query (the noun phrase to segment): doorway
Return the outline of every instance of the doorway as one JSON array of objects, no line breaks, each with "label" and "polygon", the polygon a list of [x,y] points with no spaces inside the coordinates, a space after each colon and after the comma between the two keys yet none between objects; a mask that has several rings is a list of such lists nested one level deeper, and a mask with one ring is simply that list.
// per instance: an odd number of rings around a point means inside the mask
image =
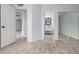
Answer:
[{"label": "doorway", "polygon": [[44,20],[45,18],[44,23],[44,39],[50,39],[54,38],[54,25],[55,27],[54,22],[54,13],[52,12],[45,12],[44,15]]},{"label": "doorway", "polygon": [[27,32],[27,15],[26,11],[27,13],[26,9],[16,9],[16,39],[26,39],[27,35],[26,36]]},{"label": "doorway", "polygon": [[21,9],[17,9],[16,12],[16,39],[18,39],[22,38],[22,10]]}]

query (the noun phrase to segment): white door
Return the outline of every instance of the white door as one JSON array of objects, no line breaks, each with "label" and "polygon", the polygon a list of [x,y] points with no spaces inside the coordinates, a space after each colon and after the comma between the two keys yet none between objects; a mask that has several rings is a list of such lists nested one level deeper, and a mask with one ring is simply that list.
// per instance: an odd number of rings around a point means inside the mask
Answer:
[{"label": "white door", "polygon": [[15,42],[16,38],[16,24],[15,13],[15,9],[12,7],[8,5],[4,4],[5,5],[1,5],[1,47],[7,46],[7,45],[12,43]]}]

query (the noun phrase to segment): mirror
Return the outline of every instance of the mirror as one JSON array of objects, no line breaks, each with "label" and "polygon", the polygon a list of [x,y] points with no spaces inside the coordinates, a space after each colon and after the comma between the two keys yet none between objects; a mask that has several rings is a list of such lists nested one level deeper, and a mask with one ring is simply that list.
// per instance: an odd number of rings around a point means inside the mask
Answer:
[{"label": "mirror", "polygon": [[47,17],[46,19],[45,17],[45,25],[49,25],[47,26],[51,25],[51,18]]}]

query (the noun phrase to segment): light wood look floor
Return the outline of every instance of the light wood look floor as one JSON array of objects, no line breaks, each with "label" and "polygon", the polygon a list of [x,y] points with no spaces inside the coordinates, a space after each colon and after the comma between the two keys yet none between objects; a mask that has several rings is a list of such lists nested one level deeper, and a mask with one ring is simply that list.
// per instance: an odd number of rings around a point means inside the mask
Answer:
[{"label": "light wood look floor", "polygon": [[64,35],[60,35],[59,38],[59,40],[57,41],[53,41],[52,38],[47,37],[45,40],[41,40],[31,43],[26,43],[28,42],[24,39],[17,40],[16,42],[12,44],[1,49],[0,47],[0,53],[3,54],[29,54],[27,53],[32,54],[78,54],[79,52],[79,40],[77,40],[69,38],[67,39]]}]

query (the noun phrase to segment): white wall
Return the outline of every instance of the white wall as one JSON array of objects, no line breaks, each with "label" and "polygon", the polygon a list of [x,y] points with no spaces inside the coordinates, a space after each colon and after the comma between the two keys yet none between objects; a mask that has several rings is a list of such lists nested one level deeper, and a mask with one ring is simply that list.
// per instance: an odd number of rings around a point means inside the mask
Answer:
[{"label": "white wall", "polygon": [[42,7],[44,11],[79,11],[79,5],[77,4],[43,4]]},{"label": "white wall", "polygon": [[79,36],[79,15],[78,17],[78,38]]},{"label": "white wall", "polygon": [[71,13],[66,13],[66,15],[63,15],[65,16],[61,18],[61,33],[62,33],[73,38],[78,39],[78,32],[79,34],[78,29],[78,18],[79,14],[78,13],[70,12]]},{"label": "white wall", "polygon": [[65,17],[63,16],[66,15],[66,12],[58,12],[58,30],[60,34],[61,30],[61,18]]},{"label": "white wall", "polygon": [[28,5],[24,8],[27,9],[27,31],[26,29],[27,33],[27,40],[28,42],[32,42],[32,5]]},{"label": "white wall", "polygon": [[23,9],[25,10],[22,10],[22,35],[23,37],[27,37],[27,9]]},{"label": "white wall", "polygon": [[36,4],[34,5],[32,5],[32,37],[33,41],[40,40],[41,38],[41,5],[37,4],[39,5]]},{"label": "white wall", "polygon": [[58,21],[59,23],[58,16],[58,12],[53,13],[55,14],[54,17],[54,25],[55,23],[54,30],[54,39],[52,40],[58,40]]},{"label": "white wall", "polygon": [[61,30],[61,19],[58,15],[58,31],[60,34]]},{"label": "white wall", "polygon": [[[1,28],[0,30],[0,48],[1,46]],[[1,3],[0,5],[0,16],[1,14]],[[0,17],[0,28],[1,26],[1,15]]]}]

